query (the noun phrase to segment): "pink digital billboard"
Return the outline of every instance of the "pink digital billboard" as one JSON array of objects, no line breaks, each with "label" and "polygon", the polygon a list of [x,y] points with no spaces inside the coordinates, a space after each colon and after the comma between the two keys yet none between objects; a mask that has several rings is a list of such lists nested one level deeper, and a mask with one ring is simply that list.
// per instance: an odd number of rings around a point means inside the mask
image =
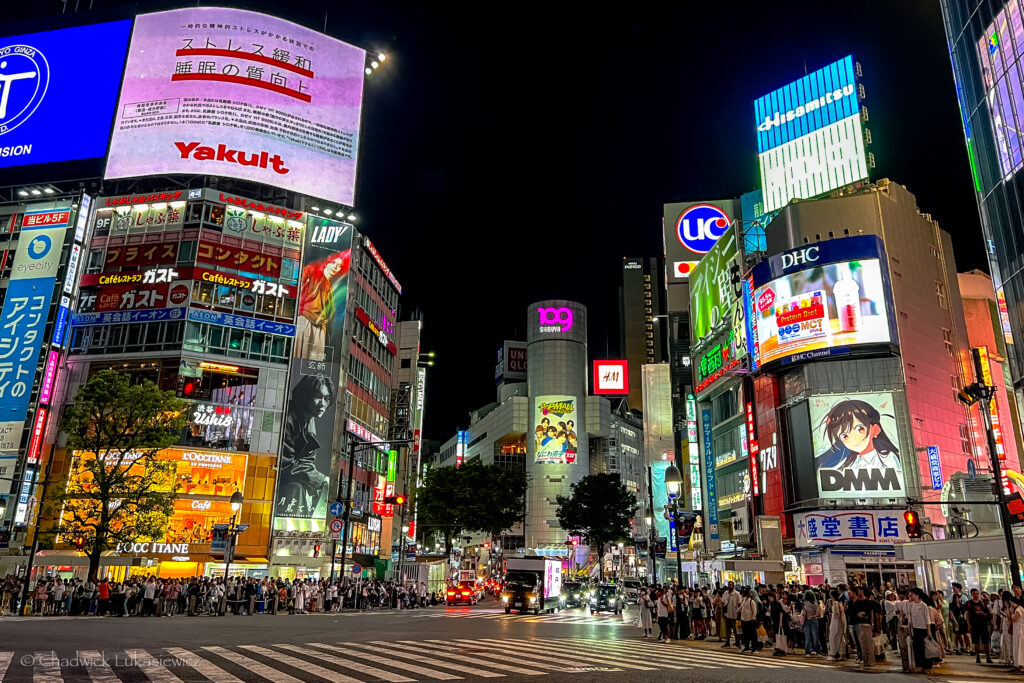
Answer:
[{"label": "pink digital billboard", "polygon": [[293,23],[245,10],[199,7],[142,15],[136,19],[108,159],[106,179],[174,173],[228,176],[267,184],[353,206],[365,56],[364,50]]}]

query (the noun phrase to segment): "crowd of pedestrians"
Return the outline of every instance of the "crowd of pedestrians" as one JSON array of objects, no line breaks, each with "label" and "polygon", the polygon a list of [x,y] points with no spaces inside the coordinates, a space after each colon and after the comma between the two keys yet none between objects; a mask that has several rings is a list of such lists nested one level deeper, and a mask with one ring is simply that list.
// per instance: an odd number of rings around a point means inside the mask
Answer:
[{"label": "crowd of pedestrians", "polygon": [[[414,585],[373,579],[287,579],[224,577],[160,578],[153,576],[139,576],[122,581],[44,578],[31,587],[28,596],[29,614],[44,616],[172,617],[176,615],[259,614],[334,612],[344,609],[418,608],[443,603],[443,595],[428,592],[425,584]],[[25,581],[9,574],[0,585],[0,614],[19,614]]]},{"label": "crowd of pedestrians", "polygon": [[918,588],[870,587],[851,584],[811,586],[791,584],[739,586],[730,581],[726,586],[681,588],[671,585],[649,587],[638,595],[635,619],[644,636],[665,643],[682,640],[720,640],[722,648],[737,647],[742,653],[771,652],[771,656],[782,657],[802,653],[806,658],[821,657],[828,661],[852,660],[868,669],[878,661],[898,657],[905,671],[925,672],[942,663],[948,654],[973,655],[976,663],[996,664],[994,657],[1015,672],[1024,673],[1024,594],[1019,587],[989,594],[976,588],[967,592],[956,582],[947,596],[941,591],[926,592]]}]

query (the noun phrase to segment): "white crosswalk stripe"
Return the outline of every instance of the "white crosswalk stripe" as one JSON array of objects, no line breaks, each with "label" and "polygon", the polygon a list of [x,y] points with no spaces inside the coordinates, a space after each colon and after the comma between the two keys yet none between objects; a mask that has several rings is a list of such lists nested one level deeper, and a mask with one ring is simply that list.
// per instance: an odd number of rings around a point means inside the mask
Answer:
[{"label": "white crosswalk stripe", "polygon": [[181,660],[200,674],[214,683],[243,683],[241,680],[205,659],[198,655],[181,648],[172,647],[164,649],[167,653]]},{"label": "white crosswalk stripe", "polygon": [[55,652],[51,651],[47,652],[42,652],[38,651],[34,653],[32,660],[33,678],[34,683],[59,683],[63,680],[61,673],[60,661]]},{"label": "white crosswalk stripe", "polygon": [[[688,671],[702,672],[705,677],[719,677],[727,670],[764,672],[765,678],[779,679],[787,671],[820,671],[836,668],[828,664],[800,659],[747,655],[677,641],[667,645],[648,640],[566,636],[516,638],[512,637],[382,640],[364,642],[247,644],[188,648],[130,649],[119,652],[82,651],[59,656],[54,652],[0,651],[0,682],[7,678],[24,682],[30,670],[32,683],[63,683],[64,679],[81,681],[83,669],[88,680],[106,683],[179,683],[198,680],[197,675],[213,683],[240,683],[255,676],[277,683],[303,683],[314,680],[330,683],[412,683],[425,680],[457,680],[524,676],[549,679],[571,673],[582,674],[593,671],[646,672]],[[657,672],[644,675],[657,679]]]},{"label": "white crosswalk stripe", "polygon": [[402,662],[397,662],[393,659],[378,656],[373,654],[355,651],[347,643],[345,647],[319,643],[309,643],[310,646],[329,650],[384,665],[401,666],[403,671],[420,674],[431,678],[443,680],[452,680],[459,679],[462,677],[443,672],[437,671]]},{"label": "white crosswalk stripe", "polygon": [[179,683],[181,679],[170,671],[154,657],[144,650],[138,649],[134,649],[125,651],[129,658],[140,671],[147,676],[148,680],[156,683]]},{"label": "white crosswalk stripe", "polygon": [[329,656],[325,653],[296,645],[282,645],[275,646],[282,649],[286,649],[303,655],[312,658],[373,676],[392,683],[404,683],[415,680],[374,667],[349,660],[336,655]]},{"label": "white crosswalk stripe", "polygon": [[289,655],[282,654],[268,648],[252,645],[243,645],[242,648],[301,670],[306,671],[330,683],[360,683],[359,679],[354,678],[296,658]]},{"label": "white crosswalk stripe", "polygon": [[258,661],[222,647],[216,646],[205,646],[202,649],[228,660],[269,680],[278,681],[281,683],[303,683],[298,679],[279,671]]},{"label": "white crosswalk stripe", "polygon": [[516,621],[528,623],[595,624],[617,626],[631,625],[623,620],[621,616],[608,613],[587,614],[586,612],[565,612],[543,613],[538,615],[513,613],[506,615],[502,609],[492,610],[424,612],[407,615],[413,617],[432,618],[477,619],[499,621]]},{"label": "white crosswalk stripe", "polygon": [[92,650],[79,651],[79,657],[84,660],[90,663],[87,668],[90,678],[94,681],[101,683],[120,683],[120,680],[110,667],[103,656],[98,651]]}]

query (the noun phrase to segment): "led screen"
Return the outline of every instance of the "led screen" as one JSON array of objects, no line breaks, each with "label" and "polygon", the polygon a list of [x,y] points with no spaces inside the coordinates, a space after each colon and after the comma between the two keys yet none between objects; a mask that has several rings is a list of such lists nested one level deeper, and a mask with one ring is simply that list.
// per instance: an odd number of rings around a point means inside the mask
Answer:
[{"label": "led screen", "polygon": [[765,211],[773,211],[784,206],[793,199],[813,197],[867,178],[868,171],[853,58],[848,56],[759,98],[754,102],[755,122]]},{"label": "led screen", "polygon": [[794,362],[843,354],[860,345],[896,342],[897,337],[892,325],[888,283],[876,237],[867,236],[836,239],[781,253],[756,266],[752,275],[754,291],[751,303],[756,339],[753,345],[756,367],[777,361]]},{"label": "led screen", "polygon": [[978,43],[978,47],[984,85],[986,89],[986,99],[991,117],[1002,175],[1007,177],[1021,168],[1024,162],[1020,132],[1024,121],[1024,91],[1018,70],[1017,63],[1024,49],[1024,21],[1019,0],[1009,0],[986,30]]},{"label": "led screen", "polygon": [[535,397],[535,463],[540,464],[571,464],[576,461],[578,445],[576,427],[577,421],[576,398],[571,396],[548,396]]},{"label": "led screen", "polygon": [[345,204],[353,205],[365,51],[282,19],[242,10],[200,7],[143,15],[136,18],[105,176],[115,178],[173,173],[218,175],[250,180]]},{"label": "led screen", "polygon": [[901,457],[899,433],[895,416],[893,395],[887,392],[832,396],[812,396],[809,401],[816,476],[820,498],[826,499],[849,498],[899,498],[906,494]]},{"label": "led screen", "polygon": [[105,157],[131,25],[130,19],[9,37],[0,39],[0,168],[24,165]]}]

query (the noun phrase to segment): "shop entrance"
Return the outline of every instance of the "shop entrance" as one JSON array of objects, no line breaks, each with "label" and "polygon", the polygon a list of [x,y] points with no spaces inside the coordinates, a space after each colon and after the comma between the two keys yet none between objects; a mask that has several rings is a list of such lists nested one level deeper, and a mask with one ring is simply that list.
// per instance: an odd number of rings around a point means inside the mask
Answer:
[{"label": "shop entrance", "polygon": [[916,574],[912,563],[889,564],[875,563],[846,563],[848,582],[860,585],[866,585],[877,591],[888,588],[895,589],[917,587]]}]

